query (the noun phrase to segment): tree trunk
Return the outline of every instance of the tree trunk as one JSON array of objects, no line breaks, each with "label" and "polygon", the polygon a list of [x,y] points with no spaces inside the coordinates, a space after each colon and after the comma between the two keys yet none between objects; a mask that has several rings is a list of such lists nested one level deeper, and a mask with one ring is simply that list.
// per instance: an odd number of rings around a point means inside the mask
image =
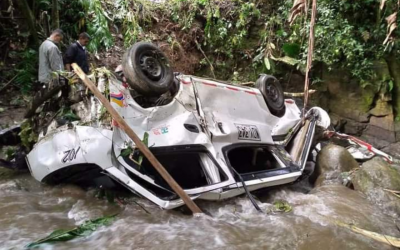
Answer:
[{"label": "tree trunk", "polygon": [[393,102],[395,110],[395,115],[399,117],[400,111],[400,64],[396,58],[396,54],[392,52],[386,59],[386,60],[388,64],[390,73],[394,81],[393,88]]},{"label": "tree trunk", "polygon": [[52,0],[52,28],[53,30],[58,29],[60,25],[59,18],[59,17],[58,0]]},{"label": "tree trunk", "polygon": [[42,15],[43,25],[44,31],[46,35],[46,37],[49,37],[51,32],[50,27],[49,21],[49,17],[47,13],[48,12],[43,12]]},{"label": "tree trunk", "polygon": [[39,41],[37,33],[35,19],[27,1],[28,0],[18,0],[16,1],[21,11],[26,19],[28,23],[28,25],[34,46],[38,46],[39,45]]}]

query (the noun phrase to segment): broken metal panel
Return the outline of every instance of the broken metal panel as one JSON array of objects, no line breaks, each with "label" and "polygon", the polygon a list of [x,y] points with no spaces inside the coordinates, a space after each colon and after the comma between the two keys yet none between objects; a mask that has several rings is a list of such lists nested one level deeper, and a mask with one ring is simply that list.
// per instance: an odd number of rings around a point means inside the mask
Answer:
[{"label": "broken metal panel", "polygon": [[348,150],[352,155],[355,159],[364,160],[366,160],[372,158],[371,155],[375,156],[379,156],[389,163],[399,163],[400,161],[385,153],[373,147],[372,145],[353,136],[328,130],[329,131],[325,131],[327,138],[334,137],[341,139],[346,140],[352,145],[348,148]]},{"label": "broken metal panel", "polygon": [[[270,134],[271,128],[270,124],[274,121],[269,120],[271,116],[261,94],[258,90],[226,85],[213,81],[197,78],[193,78],[193,83],[197,88],[208,127],[213,135],[213,141],[219,142],[232,143],[239,142],[245,140],[249,142],[255,142],[274,143]],[[239,136],[243,133],[249,136]],[[249,131],[240,131],[241,128]]]},{"label": "broken metal panel", "polygon": [[[252,180],[253,181],[246,181],[245,183],[249,191],[253,191],[264,188],[291,183],[297,180],[301,176],[301,172],[300,171],[292,173],[265,178]],[[221,200],[230,198],[246,193],[241,182],[238,182],[229,186],[222,191],[216,190],[202,194],[198,199],[211,200]]]},{"label": "broken metal panel", "polygon": [[47,135],[37,143],[27,157],[33,177],[39,181],[42,181],[44,177],[58,170],[72,165],[81,164],[95,164],[104,169],[111,166],[111,140],[112,132],[109,130],[97,128],[81,126],[77,126],[72,129],[61,130],[58,132]]},{"label": "broken metal panel", "polygon": [[[199,127],[197,120],[193,113],[185,108],[177,99],[177,97],[170,103],[166,105],[153,107],[144,109],[133,100],[129,93],[128,89],[114,82],[110,87],[111,103],[123,117],[128,124],[139,136],[143,136],[145,132],[149,133],[149,144],[155,147],[159,147],[172,145],[205,144],[209,142],[203,133],[194,133],[186,129],[183,125],[186,124],[194,125]],[[117,126],[114,130],[119,131],[114,138],[119,146],[130,140],[126,136]],[[113,96],[118,97],[123,103],[119,103]],[[178,96],[184,96],[184,94],[178,94]],[[116,138],[121,135],[121,138]]]},{"label": "broken metal panel", "polygon": [[175,99],[179,102],[189,111],[193,113],[196,113],[197,111],[194,91],[191,77],[189,76],[184,75],[180,75],[176,78],[178,78],[181,84],[180,83],[180,88],[177,94],[176,93]]},{"label": "broken metal panel", "polygon": [[[184,203],[181,199],[171,200],[173,201],[167,200],[163,200],[158,197],[151,192],[134,181],[125,174],[115,167],[112,167],[105,169],[109,176],[120,183],[124,186],[129,188],[130,190],[139,195],[151,201],[159,206],[164,209],[171,209],[184,205]],[[199,195],[190,197],[191,199],[195,199],[199,197],[197,196]]]},{"label": "broken metal panel", "polygon": [[295,103],[294,100],[290,99],[286,99],[285,102],[285,106],[286,110],[284,116],[280,118],[278,122],[276,123],[271,132],[273,136],[285,135],[289,133],[289,132],[301,119],[301,112]]}]

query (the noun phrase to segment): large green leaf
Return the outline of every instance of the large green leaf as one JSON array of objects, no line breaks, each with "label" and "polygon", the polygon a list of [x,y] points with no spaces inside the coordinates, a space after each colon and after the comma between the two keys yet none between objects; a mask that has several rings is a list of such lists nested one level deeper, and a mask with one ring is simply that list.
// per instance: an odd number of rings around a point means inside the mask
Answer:
[{"label": "large green leaf", "polygon": [[120,155],[118,157],[122,156],[123,157],[127,157],[133,153],[134,149],[131,147],[129,147],[125,149],[122,149]]},{"label": "large green leaf", "polygon": [[28,248],[32,248],[44,243],[48,243],[64,241],[68,241],[74,239],[78,237],[86,236],[97,229],[97,228],[101,226],[108,225],[114,220],[117,214],[109,216],[105,216],[97,219],[87,221],[77,227],[70,230],[66,230],[62,229],[56,230],[46,237],[38,240],[29,244],[24,247]]},{"label": "large green leaf", "polygon": [[[142,142],[144,143],[147,148],[148,146],[148,142],[149,134],[146,132],[145,131]],[[143,161],[144,156],[140,151],[140,154],[137,162],[140,167]]]},{"label": "large green leaf", "polygon": [[268,57],[264,57],[264,63],[267,70],[270,70],[271,68],[271,66],[270,61]]},{"label": "large green leaf", "polygon": [[288,56],[284,56],[284,57],[277,58],[273,57],[271,57],[273,60],[282,62],[290,65],[293,66],[299,63],[299,61],[293,58]]},{"label": "large green leaf", "polygon": [[301,49],[299,44],[295,43],[285,43],[282,48],[286,56],[292,57],[296,58],[299,54]]},{"label": "large green leaf", "polygon": [[388,82],[388,89],[389,87],[388,92],[391,92],[393,90],[394,84],[392,80]]}]

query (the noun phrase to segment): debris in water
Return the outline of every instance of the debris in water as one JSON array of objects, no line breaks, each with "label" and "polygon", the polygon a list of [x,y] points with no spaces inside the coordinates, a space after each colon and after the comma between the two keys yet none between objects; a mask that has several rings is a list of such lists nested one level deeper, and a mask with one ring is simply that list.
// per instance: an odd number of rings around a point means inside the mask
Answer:
[{"label": "debris in water", "polygon": [[383,189],[383,190],[388,192],[392,194],[398,198],[400,198],[400,191],[387,189]]},{"label": "debris in water", "polygon": [[101,226],[108,225],[114,220],[117,214],[109,216],[106,216],[92,220],[87,221],[83,223],[77,227],[73,229],[69,230],[60,229],[53,232],[48,236],[44,238],[31,243],[25,246],[25,248],[32,248],[44,243],[58,242],[61,241],[68,241],[74,239],[78,237],[87,236]]},{"label": "debris in water", "polygon": [[288,202],[281,200],[277,201],[276,200],[273,204],[274,206],[271,212],[283,212],[288,213],[292,211],[293,209],[291,205]]},{"label": "debris in water", "polygon": [[366,230],[357,227],[353,225],[344,223],[339,221],[335,221],[335,225],[342,227],[347,228],[354,232],[365,236],[375,240],[395,247],[400,248],[400,238],[398,238],[391,236],[381,234]]}]

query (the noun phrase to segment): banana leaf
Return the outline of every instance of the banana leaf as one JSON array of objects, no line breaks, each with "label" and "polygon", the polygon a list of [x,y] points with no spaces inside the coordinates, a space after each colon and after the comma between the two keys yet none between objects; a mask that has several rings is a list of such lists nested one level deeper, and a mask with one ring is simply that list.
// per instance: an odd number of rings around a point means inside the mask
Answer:
[{"label": "banana leaf", "polygon": [[90,235],[94,231],[101,226],[109,225],[115,218],[117,214],[109,216],[106,216],[92,220],[87,221],[76,227],[72,229],[68,230],[62,229],[56,230],[46,237],[38,240],[29,244],[24,247],[30,249],[31,248],[39,246],[41,244],[47,243],[68,241],[76,238]]},{"label": "banana leaf", "polygon": [[282,62],[287,64],[293,66],[299,63],[299,60],[296,59],[288,56],[283,56],[285,57],[274,58],[276,57],[271,57],[273,60]]},{"label": "banana leaf", "polygon": [[[122,156],[125,157],[129,156],[135,152],[136,148],[133,148],[129,146],[128,148],[122,150],[119,156],[118,157]],[[143,160],[143,155],[139,150],[139,156],[137,161],[133,159],[130,160],[133,160],[137,165],[141,166],[141,164]],[[145,145],[147,148],[148,146],[148,142],[149,134],[146,132],[145,131],[142,141]]]},{"label": "banana leaf", "polygon": [[[148,144],[149,134],[146,132],[145,131],[142,142],[144,143],[147,148],[148,146]],[[144,155],[141,153],[140,153],[138,161],[138,164],[140,167],[143,161]]]}]

